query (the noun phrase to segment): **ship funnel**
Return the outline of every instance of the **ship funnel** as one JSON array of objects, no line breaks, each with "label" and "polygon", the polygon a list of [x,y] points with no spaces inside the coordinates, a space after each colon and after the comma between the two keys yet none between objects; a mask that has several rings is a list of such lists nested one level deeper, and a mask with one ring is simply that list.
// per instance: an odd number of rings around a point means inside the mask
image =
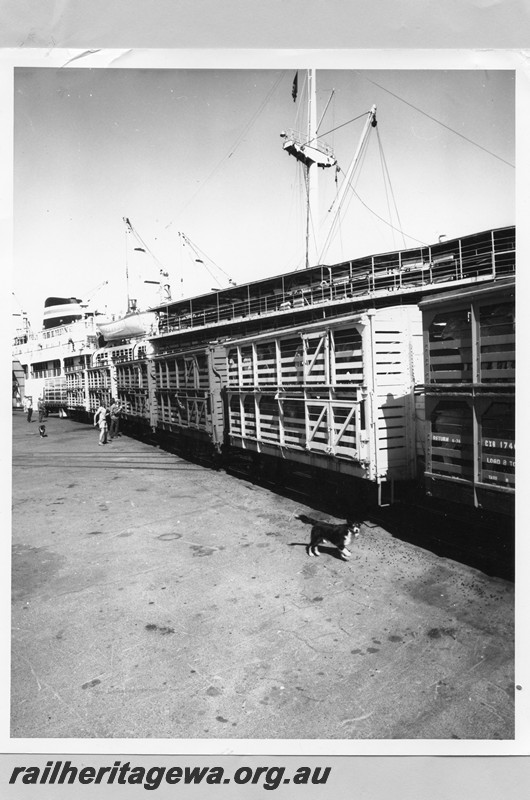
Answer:
[{"label": "ship funnel", "polygon": [[43,324],[44,329],[48,329],[72,323],[83,318],[83,312],[80,299],[74,298],[50,297],[45,300]]}]

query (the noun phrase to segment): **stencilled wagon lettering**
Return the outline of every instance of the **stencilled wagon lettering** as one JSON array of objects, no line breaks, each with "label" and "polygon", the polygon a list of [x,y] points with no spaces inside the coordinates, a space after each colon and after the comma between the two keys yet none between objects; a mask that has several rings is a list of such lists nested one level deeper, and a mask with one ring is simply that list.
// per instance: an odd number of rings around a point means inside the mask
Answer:
[{"label": "stencilled wagon lettering", "polygon": [[515,458],[511,457],[505,457],[507,452],[513,455],[515,447],[514,440],[494,439],[482,439],[482,478],[484,482],[513,487],[515,483]]},{"label": "stencilled wagon lettering", "polygon": [[462,437],[457,435],[448,436],[444,436],[433,434],[432,438],[434,442],[440,442],[453,443],[460,444],[462,441]]},{"label": "stencilled wagon lettering", "polygon": [[515,450],[515,442],[510,440],[500,440],[484,439],[482,443],[484,447],[499,449],[508,450]]}]

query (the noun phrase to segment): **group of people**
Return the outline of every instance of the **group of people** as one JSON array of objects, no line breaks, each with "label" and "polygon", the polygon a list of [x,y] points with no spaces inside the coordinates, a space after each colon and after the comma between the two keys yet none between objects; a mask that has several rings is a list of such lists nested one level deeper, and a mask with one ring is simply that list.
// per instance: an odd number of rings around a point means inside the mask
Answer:
[{"label": "group of people", "polygon": [[[24,409],[28,422],[32,422],[33,408],[33,402],[32,397],[28,396],[24,398]],[[38,415],[39,423],[42,423],[44,419],[48,414],[43,398],[39,398],[37,406],[38,408]]]},{"label": "group of people", "polygon": [[99,446],[105,445],[116,437],[120,436],[119,431],[119,423],[122,407],[118,400],[111,398],[110,405],[108,409],[101,401],[94,415],[94,427],[99,427],[100,432],[99,437]]}]

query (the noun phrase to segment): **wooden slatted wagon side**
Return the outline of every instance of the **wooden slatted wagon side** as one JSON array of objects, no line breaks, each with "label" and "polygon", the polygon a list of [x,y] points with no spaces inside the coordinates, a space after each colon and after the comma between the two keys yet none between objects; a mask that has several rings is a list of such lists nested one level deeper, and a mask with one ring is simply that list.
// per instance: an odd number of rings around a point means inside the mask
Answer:
[{"label": "wooden slatted wagon side", "polygon": [[509,277],[488,284],[463,288],[426,299],[420,305],[423,316],[425,364],[426,440],[426,463],[425,478],[428,492],[434,496],[456,499],[476,506],[513,513],[515,488],[515,278]]}]

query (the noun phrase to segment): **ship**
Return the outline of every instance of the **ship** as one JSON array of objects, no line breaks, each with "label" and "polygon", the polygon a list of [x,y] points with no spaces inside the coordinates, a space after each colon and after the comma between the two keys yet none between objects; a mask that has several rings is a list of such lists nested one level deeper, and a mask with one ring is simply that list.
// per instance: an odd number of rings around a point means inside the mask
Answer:
[{"label": "ship", "polygon": [[[14,336],[12,350],[12,404],[14,408],[24,407],[30,400],[35,407],[39,400],[43,401],[47,412],[55,412],[62,416],[68,416],[68,410],[72,405],[72,392],[85,395],[81,377],[92,364],[92,357],[103,346],[125,341],[137,341],[157,333],[158,317],[153,311],[140,309],[137,299],[132,298],[129,291],[128,244],[126,249],[125,272],[127,288],[126,313],[108,315],[100,313],[77,297],[48,297],[44,304],[42,327],[37,331],[33,331],[26,314],[22,311]],[[143,280],[143,284],[155,284],[160,293],[160,300],[171,298],[170,284],[164,283],[169,274],[160,268],[159,280]],[[127,239],[132,237],[147,247],[128,218],[124,217]],[[108,280],[96,287],[96,291],[107,285]],[[90,409],[83,403],[85,411]]]},{"label": "ship", "polygon": [[77,297],[50,297],[45,299],[42,328],[34,332],[24,312],[13,339],[12,352],[12,407],[21,408],[31,400],[34,407],[42,399],[47,411],[55,412],[62,416],[67,416],[68,403],[67,390],[68,378],[84,372],[91,364],[93,355],[102,345],[125,340],[142,339],[157,332],[157,316],[154,312],[130,310],[125,315],[111,318],[92,310]]},{"label": "ship", "polygon": [[78,298],[53,296],[45,299],[42,326],[38,331],[33,331],[25,312],[14,335],[12,350],[12,404],[14,408],[21,407],[30,400],[35,405],[42,398],[47,409],[58,412],[61,416],[66,413],[66,375],[68,371],[81,370],[89,365],[91,355],[98,347],[96,312],[92,311]]}]

